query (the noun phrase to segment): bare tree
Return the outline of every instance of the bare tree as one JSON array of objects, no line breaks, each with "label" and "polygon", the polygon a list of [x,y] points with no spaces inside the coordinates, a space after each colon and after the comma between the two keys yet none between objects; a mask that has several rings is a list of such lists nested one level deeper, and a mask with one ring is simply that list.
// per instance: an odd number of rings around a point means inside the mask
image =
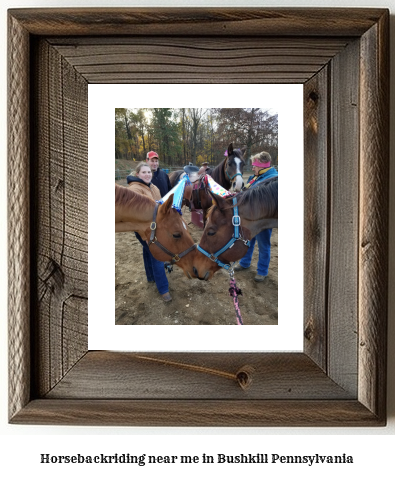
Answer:
[{"label": "bare tree", "polygon": [[191,150],[192,156],[192,160],[193,164],[196,164],[197,153],[198,141],[198,136],[199,126],[201,125],[202,119],[206,115],[207,110],[202,108],[188,108],[192,124],[192,146]]}]

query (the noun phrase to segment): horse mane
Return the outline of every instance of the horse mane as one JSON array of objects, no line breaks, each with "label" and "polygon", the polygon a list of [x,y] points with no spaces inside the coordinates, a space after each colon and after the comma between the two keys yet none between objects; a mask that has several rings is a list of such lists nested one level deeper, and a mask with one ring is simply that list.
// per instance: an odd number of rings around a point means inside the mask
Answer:
[{"label": "horse mane", "polygon": [[224,165],[226,161],[227,158],[225,158],[212,170],[210,175],[213,179],[216,182],[223,187],[225,187],[228,183],[230,186],[230,182],[227,179],[224,170]]},{"label": "horse mane", "polygon": [[140,194],[126,187],[115,184],[115,205],[119,207],[136,208],[152,207],[152,205],[155,205],[155,201],[147,196]]},{"label": "horse mane", "polygon": [[[262,204],[264,204],[266,209],[265,214],[266,217],[277,217],[278,211],[278,175],[265,180],[254,187],[241,192],[236,196],[237,200],[237,205],[240,207],[246,205],[249,209],[249,213],[254,217],[260,217],[262,213]],[[233,203],[225,209],[234,208]]]}]

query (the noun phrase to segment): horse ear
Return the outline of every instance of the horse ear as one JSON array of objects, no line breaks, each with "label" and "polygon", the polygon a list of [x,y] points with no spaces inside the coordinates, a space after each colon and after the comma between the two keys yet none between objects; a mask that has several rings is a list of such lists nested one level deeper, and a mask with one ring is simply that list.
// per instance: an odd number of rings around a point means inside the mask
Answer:
[{"label": "horse ear", "polygon": [[208,192],[212,198],[214,204],[221,210],[226,206],[227,206],[227,202],[226,202],[225,198],[224,198],[213,193],[209,190],[208,191]]},{"label": "horse ear", "polygon": [[230,143],[228,147],[228,159],[232,154],[233,156],[233,143]]},{"label": "horse ear", "polygon": [[167,213],[171,208],[173,201],[174,194],[171,194],[167,200],[161,205],[161,210],[163,213]]}]

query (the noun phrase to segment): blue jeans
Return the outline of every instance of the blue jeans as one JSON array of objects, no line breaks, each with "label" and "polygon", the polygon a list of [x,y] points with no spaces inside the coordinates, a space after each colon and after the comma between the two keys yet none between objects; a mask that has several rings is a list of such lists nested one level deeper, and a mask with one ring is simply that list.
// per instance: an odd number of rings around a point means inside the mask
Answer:
[{"label": "blue jeans", "polygon": [[155,281],[158,291],[162,295],[169,292],[169,286],[163,262],[156,260],[151,253],[148,246],[146,242],[142,240],[138,233],[135,233],[136,238],[139,240],[143,247],[143,256],[146,275],[148,281]]},{"label": "blue jeans", "polygon": [[266,229],[257,234],[251,241],[250,246],[248,250],[239,263],[244,268],[250,267],[256,241],[258,244],[259,250],[259,254],[257,268],[257,272],[259,275],[266,276],[268,275],[268,270],[270,261],[271,245],[271,239],[272,229]]}]

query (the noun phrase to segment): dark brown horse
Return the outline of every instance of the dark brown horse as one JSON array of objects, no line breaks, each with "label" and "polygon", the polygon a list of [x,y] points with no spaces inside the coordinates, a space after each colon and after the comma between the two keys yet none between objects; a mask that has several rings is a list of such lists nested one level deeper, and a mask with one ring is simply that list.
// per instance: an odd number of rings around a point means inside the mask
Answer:
[{"label": "dark brown horse", "polygon": [[[223,198],[209,192],[213,199],[213,205],[209,212],[207,220],[195,259],[193,270],[196,277],[200,279],[209,280],[220,267],[215,259],[215,255],[228,244],[235,232],[235,225],[240,221],[239,232],[240,238],[234,241],[231,247],[223,251],[217,258],[224,264],[230,264],[242,258],[247,251],[246,242],[263,230],[278,227],[278,176],[267,179],[260,184],[239,194],[233,198]],[[238,209],[239,221],[235,216],[235,210],[234,198]],[[200,249],[204,250],[199,254]]]},{"label": "dark brown horse", "polygon": [[185,206],[190,207],[192,199],[192,192],[199,179],[199,173],[198,175],[199,168],[192,166],[188,166],[181,170],[173,171],[168,175],[170,180],[171,188],[174,188],[181,179],[185,177],[187,173],[189,178],[190,183],[185,186],[182,206],[187,205]]},{"label": "dark brown horse", "polygon": [[207,169],[205,174],[208,174],[220,185],[227,190],[233,189],[236,192],[240,192],[243,186],[243,181],[242,177],[244,165],[244,154],[246,149],[233,149],[233,145],[232,143],[228,146],[227,155],[223,161],[213,169]]},{"label": "dark brown horse", "polygon": [[[245,152],[245,148],[241,149],[233,149],[233,144],[228,145],[227,155],[222,162],[213,169],[209,168],[199,177],[190,178],[192,183],[192,197],[190,201],[186,201],[186,205],[192,210],[203,210],[203,222],[206,223],[207,213],[212,204],[212,198],[208,193],[204,179],[204,174],[208,174],[221,186],[227,190],[232,189],[237,192],[243,187],[243,182],[242,175],[245,162],[243,156]],[[172,187],[176,184],[178,180],[182,177],[184,172],[182,170],[173,172],[169,176]]]}]

